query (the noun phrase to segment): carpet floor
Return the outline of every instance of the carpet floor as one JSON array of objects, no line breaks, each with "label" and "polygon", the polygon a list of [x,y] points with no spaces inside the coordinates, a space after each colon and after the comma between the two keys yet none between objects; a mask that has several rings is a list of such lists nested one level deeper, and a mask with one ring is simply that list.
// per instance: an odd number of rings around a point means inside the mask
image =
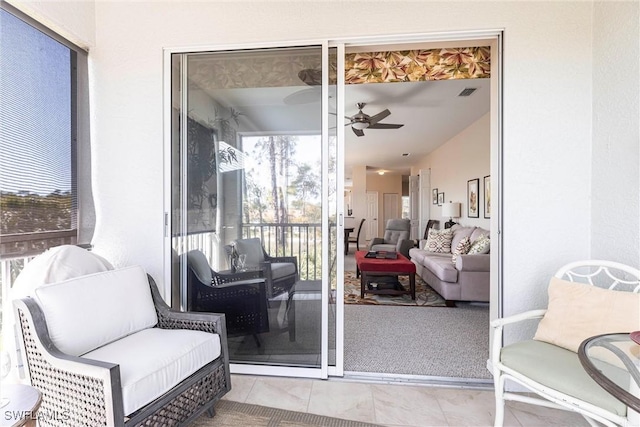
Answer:
[{"label": "carpet floor", "polygon": [[[419,276],[416,276],[416,299],[412,300],[410,295],[401,295],[395,296],[391,295],[369,294],[365,294],[364,298],[360,298],[360,289],[361,291],[360,278],[355,278],[355,272],[351,271],[345,271],[344,296],[344,304],[376,305],[424,306],[423,307],[445,306],[445,300],[434,290],[430,286],[423,282]],[[409,289],[409,278],[401,275],[398,279],[399,283],[407,290]]]},{"label": "carpet floor", "polygon": [[216,415],[212,418],[205,414],[196,420],[193,426],[198,427],[287,427],[373,427],[377,425],[360,422],[329,417],[306,413],[290,411],[250,404],[221,400],[216,405]]},{"label": "carpet floor", "polygon": [[486,362],[489,356],[489,305],[480,303],[458,303],[456,308],[437,307],[421,310],[398,306],[385,306],[353,305],[345,306],[344,359],[344,371],[430,376],[470,379],[488,379],[492,377],[486,367]]}]

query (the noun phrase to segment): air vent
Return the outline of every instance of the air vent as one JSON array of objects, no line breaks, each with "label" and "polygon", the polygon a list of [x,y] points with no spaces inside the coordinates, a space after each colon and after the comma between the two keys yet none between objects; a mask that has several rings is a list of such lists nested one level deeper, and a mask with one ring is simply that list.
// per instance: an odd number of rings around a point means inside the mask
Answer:
[{"label": "air vent", "polygon": [[466,97],[469,96],[474,93],[477,89],[478,88],[465,88],[464,90],[460,92],[458,96],[462,97]]}]

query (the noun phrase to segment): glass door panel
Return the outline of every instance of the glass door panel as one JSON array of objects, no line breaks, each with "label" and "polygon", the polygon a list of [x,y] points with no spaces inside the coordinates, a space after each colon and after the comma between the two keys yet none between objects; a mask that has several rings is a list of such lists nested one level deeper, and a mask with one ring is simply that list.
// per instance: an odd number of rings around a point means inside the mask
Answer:
[{"label": "glass door panel", "polygon": [[[284,48],[181,54],[172,55],[172,217],[171,226],[174,282],[173,303],[187,310],[226,312],[230,361],[236,364],[268,365],[319,368],[322,361],[322,312],[333,309],[332,332],[328,334],[335,361],[335,265],[338,229],[335,190],[336,125],[335,98],[329,134],[329,150],[323,150],[322,125],[322,47]],[[323,198],[323,182],[330,186],[327,198]],[[328,217],[329,227],[323,228],[323,217]],[[323,244],[328,249],[329,257],[323,257]],[[204,259],[212,272],[202,268]]]}]

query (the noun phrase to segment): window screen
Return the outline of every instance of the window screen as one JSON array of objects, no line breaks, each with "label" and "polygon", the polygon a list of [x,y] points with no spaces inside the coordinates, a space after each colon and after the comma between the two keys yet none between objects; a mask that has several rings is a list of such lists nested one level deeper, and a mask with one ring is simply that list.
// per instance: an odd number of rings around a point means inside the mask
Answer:
[{"label": "window screen", "polygon": [[0,215],[1,221],[0,256],[7,257],[39,253],[52,246],[77,242],[77,199],[75,179],[75,127],[76,122],[75,101],[75,51],[57,41],[5,10],[0,10],[0,135]]}]

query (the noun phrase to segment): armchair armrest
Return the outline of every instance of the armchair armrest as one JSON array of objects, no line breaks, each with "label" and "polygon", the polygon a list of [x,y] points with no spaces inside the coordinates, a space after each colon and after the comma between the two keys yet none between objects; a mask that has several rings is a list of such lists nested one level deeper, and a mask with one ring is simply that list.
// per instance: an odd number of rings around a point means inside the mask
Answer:
[{"label": "armchair armrest", "polygon": [[380,244],[384,244],[384,239],[379,237],[376,237],[371,240],[369,247],[370,249],[373,245]]},{"label": "armchair armrest", "polygon": [[164,329],[182,329],[197,330],[211,333],[215,333],[220,335],[221,342],[226,342],[226,332],[225,315],[220,313],[192,312],[182,312],[170,309],[160,295],[154,280],[150,275],[147,275],[150,285],[152,296],[155,306],[158,319],[157,327]]},{"label": "armchair armrest", "polygon": [[479,271],[490,272],[490,254],[475,254],[471,255],[467,254],[462,254],[457,257],[456,262],[456,269],[460,271]]},{"label": "armchair armrest", "polygon": [[415,246],[415,241],[410,239],[403,239],[398,242],[397,247],[397,252],[401,253],[403,255],[408,258],[409,256],[409,250],[413,247]]},{"label": "armchair armrest", "polygon": [[[65,415],[66,425],[81,425],[90,419],[94,426],[124,425],[124,416],[119,365],[66,354],[57,348],[49,336],[43,312],[35,301],[30,298],[13,301],[19,333],[23,336],[20,341],[21,353],[27,360],[28,369],[25,369],[28,380],[43,392],[42,410]],[[55,396],[65,396],[61,400]]]},{"label": "armchair armrest", "polygon": [[513,324],[524,321],[529,320],[541,319],[547,311],[546,309],[539,309],[537,310],[531,310],[507,317],[495,319],[490,322],[490,326],[493,330],[493,343],[490,362],[492,366],[490,370],[493,372],[494,367],[498,366],[500,362],[501,349],[503,345],[503,327],[507,325]]},{"label": "armchair armrest", "polygon": [[295,256],[282,256],[276,257],[267,255],[264,259],[268,262],[277,263],[293,263],[295,267],[296,276],[298,273],[298,268],[297,257]]}]

